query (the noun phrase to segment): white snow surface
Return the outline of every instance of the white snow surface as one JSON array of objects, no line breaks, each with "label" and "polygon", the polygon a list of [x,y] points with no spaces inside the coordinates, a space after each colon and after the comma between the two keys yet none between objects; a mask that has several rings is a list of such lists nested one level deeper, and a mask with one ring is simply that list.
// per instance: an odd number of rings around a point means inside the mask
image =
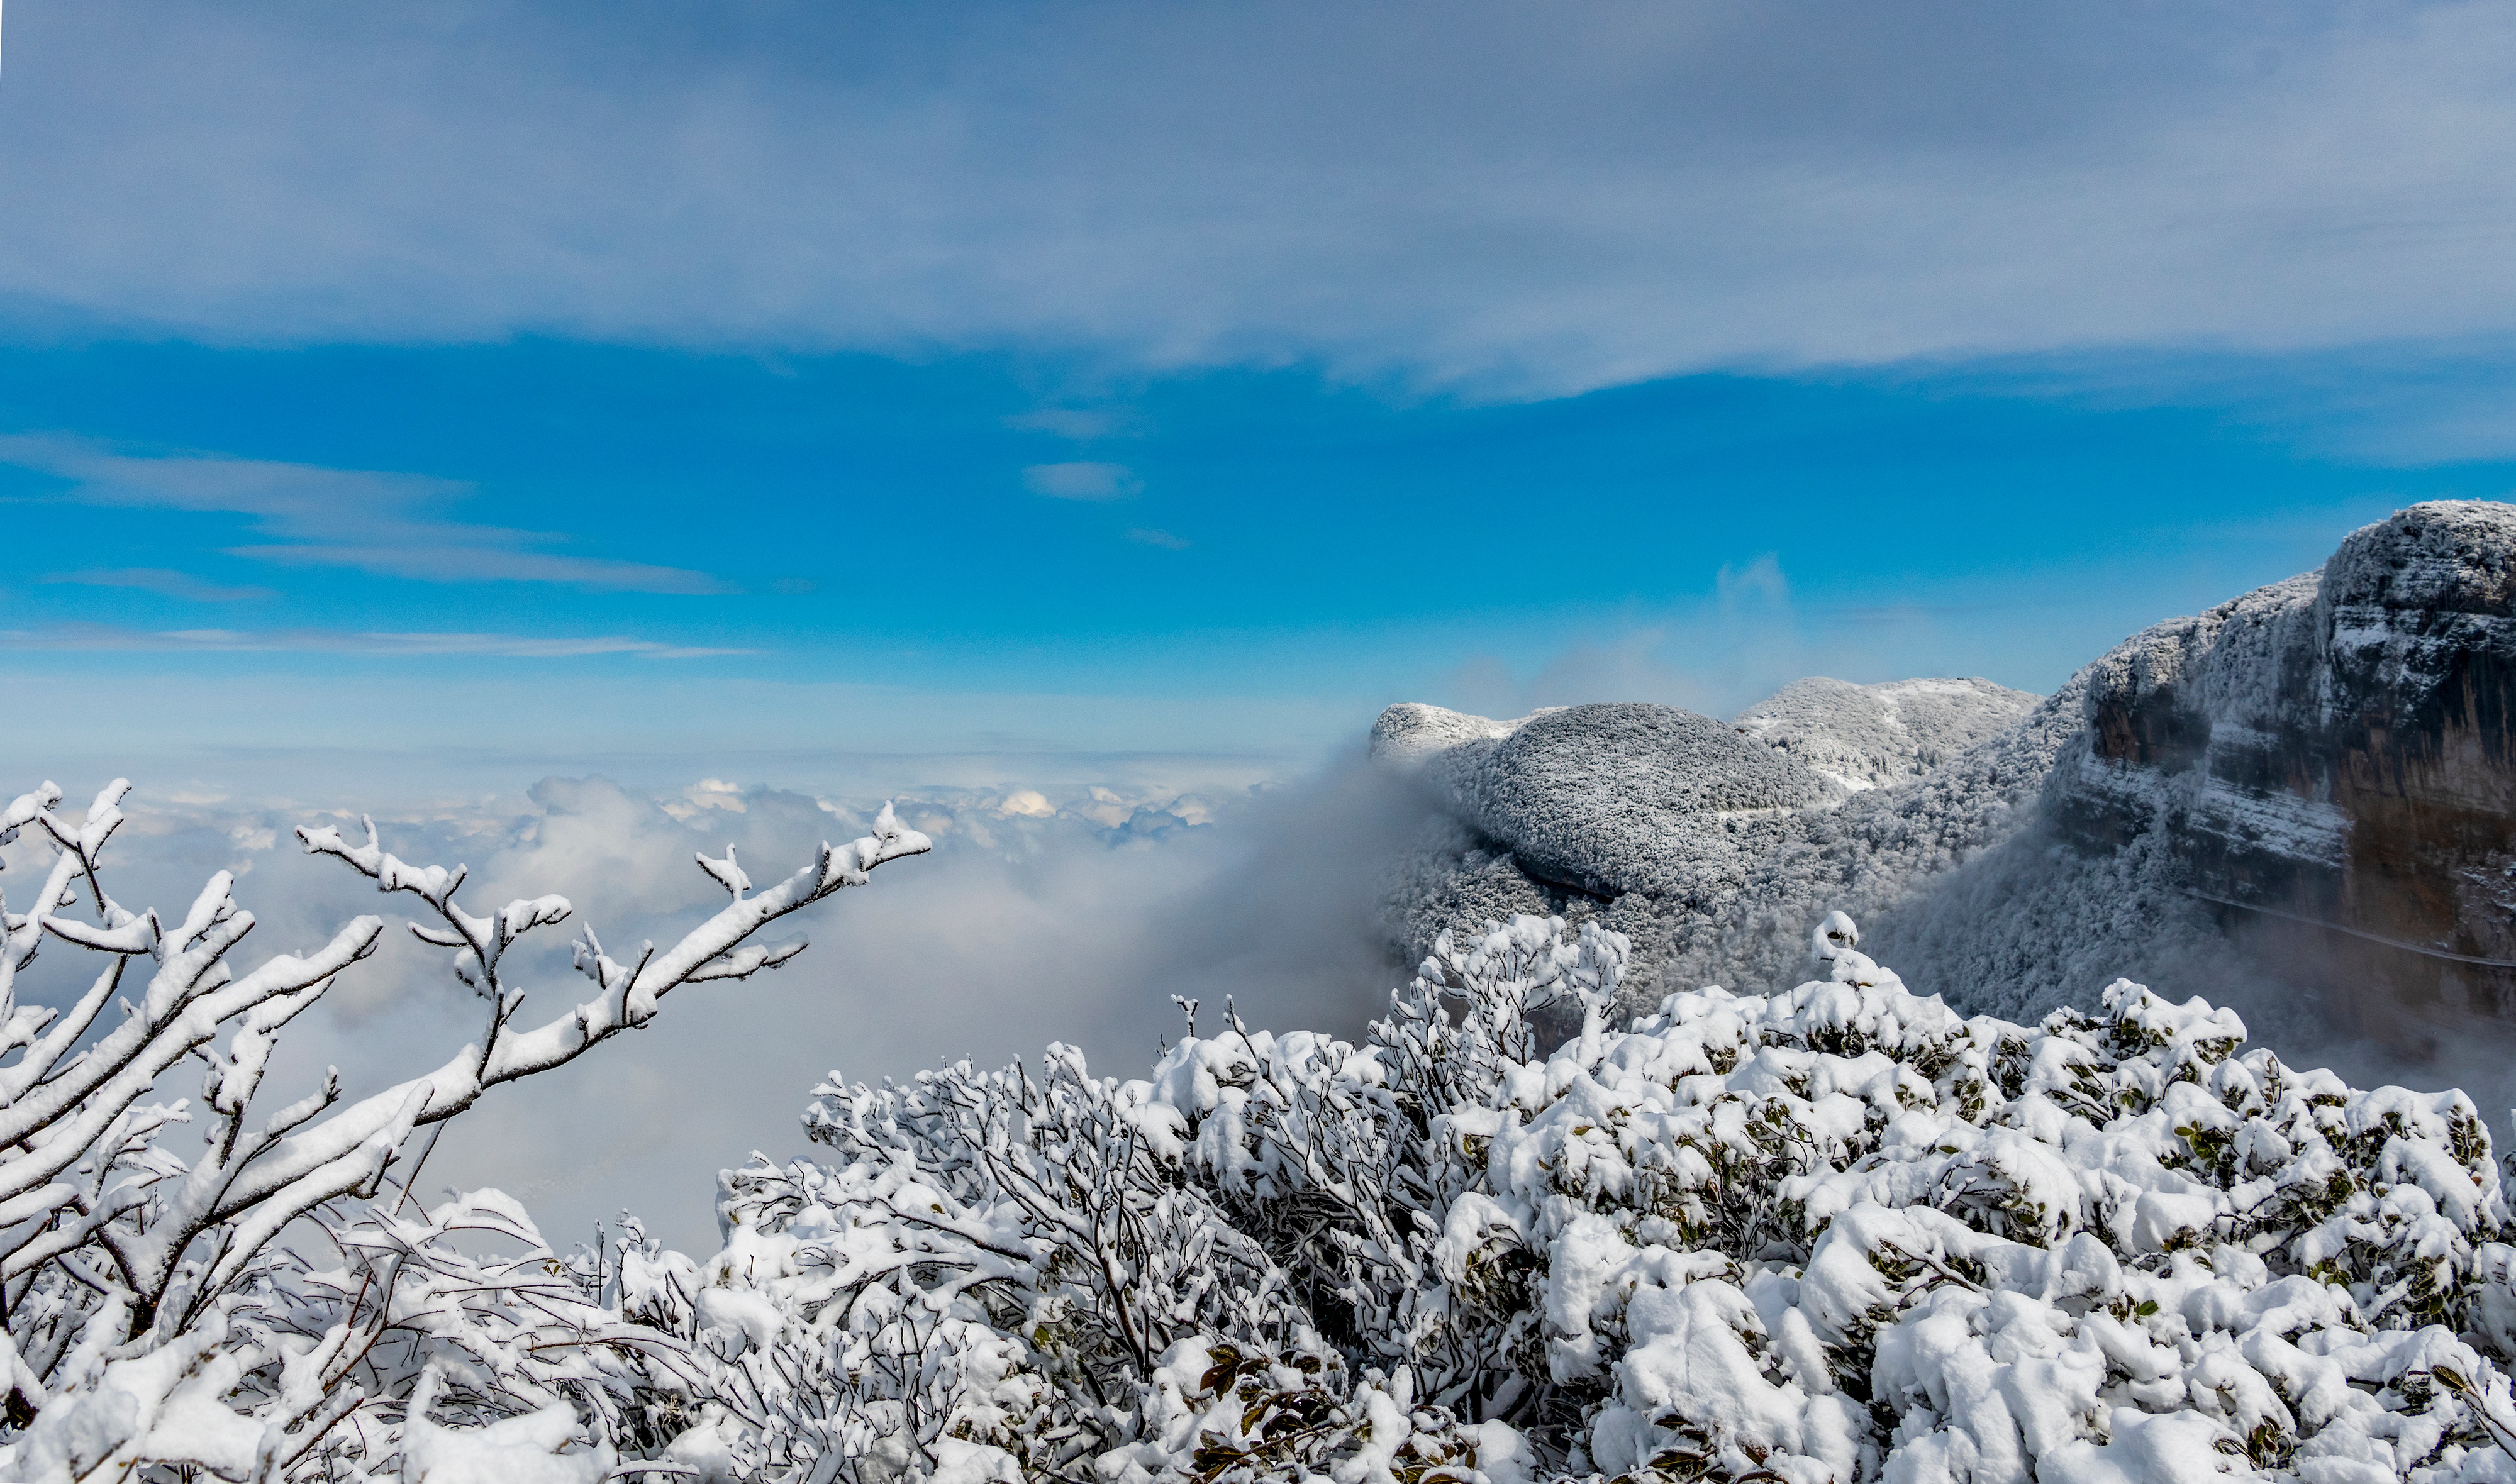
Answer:
[{"label": "white snow surface", "polygon": [[1863,685],[1818,677],[1796,681],[1734,718],[1736,729],[1794,758],[1855,792],[1920,776],[1986,738],[2014,725],[2033,709],[2037,697],[1979,679],[1920,679]]},{"label": "white snow surface", "polygon": [[[2478,1113],[2460,1092],[2362,1092],[2253,1048],[2233,1011],[2115,982],[2094,1014],[2060,1010],[2036,1026],[1957,1014],[1858,951],[1859,928],[1835,913],[1813,934],[1822,977],[1773,997],[1681,991],[1621,1031],[1607,1021],[1628,947],[1616,934],[1526,917],[1440,950],[1361,1044],[1236,1026],[1180,1041],[1145,1080],[1096,1079],[1064,1048],[1033,1069],[944,1068],[898,1088],[831,1083],[806,1116],[827,1157],[728,1173],[724,1252],[702,1263],[650,1251],[626,1255],[622,1301],[711,1358],[679,1459],[722,1461],[723,1477],[925,1479],[1259,1480],[1861,1484],[2188,1484],[2225,1478],[2437,1484],[2516,1480],[2516,1415],[2502,1372],[2516,1329],[2506,1192]],[[1525,1011],[1552,998],[1580,1010],[1582,1034],[1540,1056]]]},{"label": "white snow surface", "polygon": [[1423,778],[1447,806],[1420,848],[1394,868],[1387,906],[1401,936],[1421,947],[1441,931],[1522,911],[1596,916],[1639,944],[1633,1004],[1680,983],[1777,984],[1797,960],[1798,926],[1840,902],[1871,916],[1903,904],[1915,885],[2008,838],[2023,820],[2058,751],[2079,728],[2077,686],[2045,700],[1978,680],[1929,680],[1862,686],[1822,679],[1798,682],[1727,723],[1667,707],[1631,704],[1575,707],[1503,723],[1420,706],[1392,708],[1374,728],[1373,754]]}]

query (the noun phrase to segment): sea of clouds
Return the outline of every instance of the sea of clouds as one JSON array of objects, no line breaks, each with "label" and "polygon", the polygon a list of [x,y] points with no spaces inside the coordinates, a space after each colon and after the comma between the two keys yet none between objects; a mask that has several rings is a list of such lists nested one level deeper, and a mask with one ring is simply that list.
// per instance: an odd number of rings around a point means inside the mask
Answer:
[{"label": "sea of clouds", "polygon": [[[1402,977],[1373,924],[1379,871],[1424,807],[1405,788],[1351,758],[1307,771],[1217,766],[1203,783],[1138,779],[902,791],[888,798],[936,846],[772,929],[780,938],[800,925],[813,946],[796,961],[745,982],[690,986],[667,1000],[659,1019],[553,1073],[493,1092],[432,1152],[421,1190],[492,1184],[524,1198],[555,1237],[576,1237],[627,1208],[677,1246],[712,1247],[714,1175],[757,1150],[783,1157],[804,1149],[796,1115],[829,1072],[874,1081],[967,1057],[985,1065],[1036,1056],[1051,1041],[1079,1046],[1114,1074],[1140,1074],[1183,1021],[1174,995],[1201,1001],[1209,1029],[1230,996],[1251,1023],[1358,1031]],[[615,957],[633,957],[642,938],[667,943],[725,901],[692,857],[732,848],[763,886],[812,859],[819,844],[865,834],[886,794],[837,795],[713,777],[660,790],[597,777],[548,775],[521,791],[376,809],[384,846],[414,864],[468,865],[472,910],[555,891],[572,901],[575,920],[528,938],[508,969],[531,994],[519,1021],[538,1024],[592,989],[568,965],[568,942],[589,925]],[[108,853],[106,887],[124,905],[177,918],[214,871],[237,873],[237,897],[259,920],[236,964],[316,946],[354,915],[387,915],[386,944],[288,1031],[269,1088],[275,1106],[315,1084],[329,1064],[354,1096],[440,1063],[482,1029],[486,1007],[448,972],[448,956],[404,932],[402,904],[332,860],[306,856],[291,832],[300,825],[358,826],[355,810],[140,788],[125,804],[133,818]],[[55,944],[21,981],[21,1001],[61,1004],[98,966]],[[32,834],[1,851],[0,889],[23,898],[50,853]],[[198,1096],[196,1068],[170,1074],[166,1094]],[[88,796],[63,779],[74,811]]]},{"label": "sea of clouds", "polygon": [[[999,1066],[1065,1042],[1109,1075],[1140,1076],[1183,1023],[1176,998],[1196,1001],[1210,1032],[1228,1000],[1251,1025],[1357,1034],[1412,968],[1392,954],[1380,921],[1389,864],[1421,837],[1436,801],[1353,750],[1325,760],[1068,756],[781,763],[768,775],[657,783],[654,759],[600,772],[550,772],[521,789],[479,788],[494,761],[389,772],[359,763],[372,788],[347,789],[314,764],[170,764],[165,787],[139,776],[104,883],[122,904],[178,919],[213,872],[235,872],[237,899],[258,918],[235,967],[318,946],[353,916],[380,912],[392,925],[381,949],[286,1032],[266,1093],[273,1107],[301,1095],[334,1066],[354,1098],[441,1063],[482,1031],[486,1007],[449,973],[448,955],[409,937],[403,906],[336,861],[303,853],[292,831],[331,824],[356,837],[363,804],[386,847],[411,863],[469,867],[463,900],[475,911],[554,891],[571,900],[575,919],[525,940],[506,968],[529,993],[521,1022],[537,1025],[591,991],[569,966],[569,942],[589,926],[616,959],[673,940],[725,900],[692,857],[733,850],[763,886],[815,858],[818,845],[863,835],[886,801],[936,846],[770,929],[771,939],[804,932],[810,951],[746,982],[692,985],[668,999],[658,1019],[552,1073],[493,1092],[431,1151],[420,1192],[495,1186],[523,1198],[563,1247],[628,1210],[684,1250],[712,1250],[716,1173],[760,1151],[780,1159],[806,1151],[797,1114],[830,1073],[876,1082],[957,1060]],[[2233,1006],[2292,1065],[2328,1065],[2357,1085],[2465,1086],[2503,1133],[2511,1038],[2495,1017],[2402,1001],[2370,982],[2392,1035],[2366,1035],[2367,1011],[2295,987],[2283,928],[2257,925],[2187,963],[2146,966],[2161,990]],[[21,1003],[63,1004],[98,969],[90,957],[55,943],[20,978]],[[21,910],[50,855],[38,832],[0,849],[0,892]],[[199,1067],[169,1073],[162,1094],[198,1097]],[[1898,966],[1924,995],[1936,988],[1928,954]],[[62,778],[73,816],[104,779]],[[226,792],[199,779],[220,769],[252,785]],[[951,781],[879,789],[881,774]]]}]

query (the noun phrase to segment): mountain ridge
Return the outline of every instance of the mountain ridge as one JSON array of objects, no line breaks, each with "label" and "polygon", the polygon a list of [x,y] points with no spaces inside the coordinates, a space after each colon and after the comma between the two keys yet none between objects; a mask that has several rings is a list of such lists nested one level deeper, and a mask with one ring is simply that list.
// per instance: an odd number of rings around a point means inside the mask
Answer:
[{"label": "mountain ridge", "polygon": [[1420,954],[1439,932],[1528,910],[1598,921],[1634,939],[1629,1003],[1710,983],[1760,993],[1797,981],[1806,923],[1837,907],[1859,917],[1881,951],[1964,1009],[2031,1018],[2127,972],[2173,994],[2235,995],[2396,1040],[2408,1058],[2462,1017],[2516,1015],[2516,972],[2468,960],[2516,961],[2516,507],[2469,500],[2416,505],[2349,535],[2323,567],[2131,635],[2042,699],[1975,679],[1794,682],[1727,722],[1643,702],[1569,707],[1503,721],[1411,704],[1387,710],[1373,728],[1372,756],[1418,780],[1437,801],[1435,824],[1390,874],[1383,915],[1400,946]]}]

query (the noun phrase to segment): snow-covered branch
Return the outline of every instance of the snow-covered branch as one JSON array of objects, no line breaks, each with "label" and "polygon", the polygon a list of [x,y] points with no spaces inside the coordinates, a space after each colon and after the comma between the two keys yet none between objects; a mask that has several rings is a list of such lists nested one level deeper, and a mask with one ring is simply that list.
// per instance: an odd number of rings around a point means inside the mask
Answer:
[{"label": "snow-covered branch", "polygon": [[[681,1346],[603,1306],[604,1274],[578,1270],[544,1248],[520,1207],[484,1192],[417,1217],[403,1214],[429,1128],[465,1112],[490,1088],[554,1069],[657,1013],[661,999],[686,982],[741,977],[791,959],[803,943],[751,943],[760,928],[929,845],[885,810],[872,836],[832,846],[770,890],[753,894],[728,858],[700,864],[734,899],[673,944],[623,968],[586,931],[576,961],[597,987],[531,1030],[512,1025],[528,993],[508,974],[508,953],[528,933],[571,917],[564,897],[524,898],[479,915],[458,900],[464,869],[408,865],[383,850],[371,821],[356,846],[329,828],[299,831],[309,852],[335,857],[422,909],[413,933],[452,952],[451,971],[484,1002],[483,1033],[426,1075],[345,1101],[336,1074],[274,1109],[257,1101],[280,1033],[379,943],[382,919],[358,917],[312,954],[277,954],[239,973],[230,960],[255,925],[226,872],[212,877],[176,926],[113,900],[104,858],[130,785],[118,779],[72,820],[50,783],[0,810],[0,844],[39,826],[53,850],[27,911],[0,910],[0,1286],[8,1332],[0,1349],[0,1474],[13,1479],[117,1479],[186,1469],[237,1481],[374,1471],[398,1457],[406,1473],[474,1446],[512,1451],[551,1477],[601,1478],[655,1393],[688,1386]],[[18,976],[48,940],[104,961],[89,988],[65,1010],[17,1003]],[[165,1081],[189,1058],[206,1068],[199,1100],[162,1100]],[[525,1257],[482,1257],[482,1241],[524,1247]]]}]

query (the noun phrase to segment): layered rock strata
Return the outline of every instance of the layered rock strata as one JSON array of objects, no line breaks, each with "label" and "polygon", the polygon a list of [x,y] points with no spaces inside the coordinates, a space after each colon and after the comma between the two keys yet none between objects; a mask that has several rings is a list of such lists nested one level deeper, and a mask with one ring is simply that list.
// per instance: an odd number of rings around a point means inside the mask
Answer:
[{"label": "layered rock strata", "polygon": [[2162,840],[2185,888],[2223,909],[2224,927],[2267,942],[2304,936],[2283,969],[2344,990],[2355,975],[2429,993],[2450,1007],[2516,1014],[2516,758],[2509,729],[2516,703],[2516,507],[2483,501],[2418,505],[2349,536],[2323,569],[2149,630],[2088,669],[2084,737],[2054,779],[2048,813],[2056,830],[2085,854],[2118,851],[2149,835]]}]

